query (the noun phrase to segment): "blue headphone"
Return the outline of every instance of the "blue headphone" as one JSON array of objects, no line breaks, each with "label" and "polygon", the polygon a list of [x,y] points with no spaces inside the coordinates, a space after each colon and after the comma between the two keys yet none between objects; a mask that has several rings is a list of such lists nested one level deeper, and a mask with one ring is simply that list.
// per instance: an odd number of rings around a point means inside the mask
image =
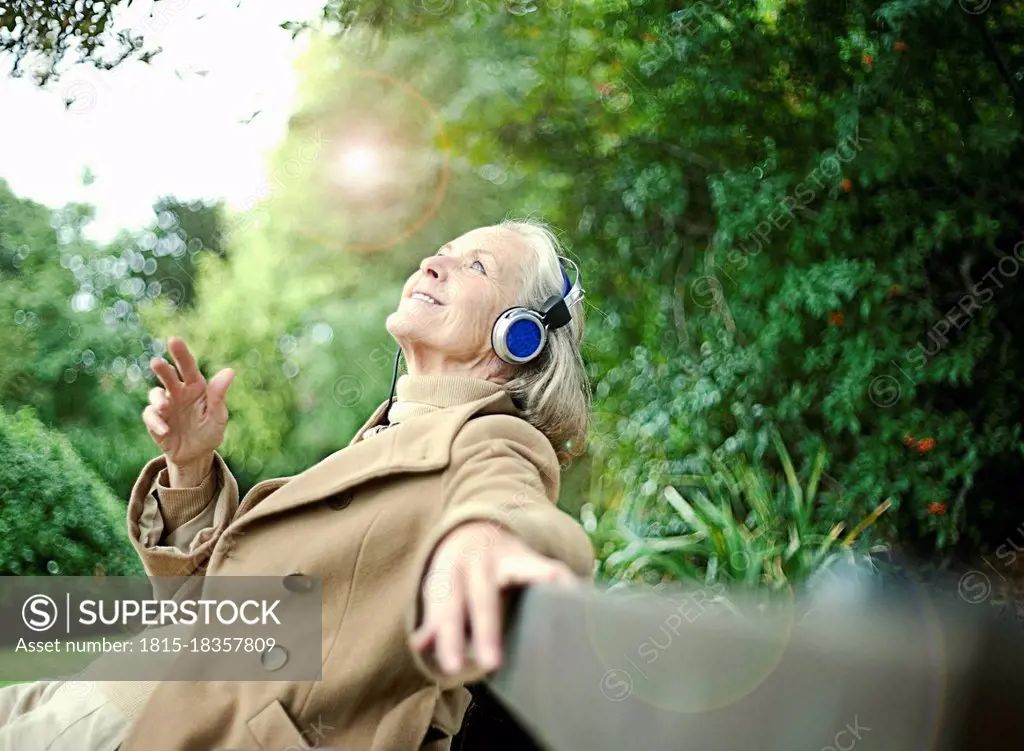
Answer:
[{"label": "blue headphone", "polygon": [[[583,299],[585,292],[580,285],[581,277],[578,266],[568,258],[559,257],[563,281],[563,292],[549,297],[539,310],[517,306],[504,311],[493,324],[491,335],[492,347],[500,359],[509,364],[525,364],[535,359],[543,352],[549,332],[567,325],[572,319],[571,308]],[[571,283],[566,271],[567,264],[575,271],[575,281]]]}]

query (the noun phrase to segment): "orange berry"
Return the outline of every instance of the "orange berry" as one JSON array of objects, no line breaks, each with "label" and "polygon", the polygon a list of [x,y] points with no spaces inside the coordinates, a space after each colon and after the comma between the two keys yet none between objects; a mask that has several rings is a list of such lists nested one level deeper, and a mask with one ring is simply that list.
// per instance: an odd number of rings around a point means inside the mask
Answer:
[{"label": "orange berry", "polygon": [[862,58],[864,64],[869,66],[873,64],[874,60],[873,56],[869,53],[865,53]]},{"label": "orange berry", "polygon": [[833,325],[843,325],[845,318],[844,313],[836,311],[829,314],[830,323]]},{"label": "orange berry", "polygon": [[910,434],[906,434],[903,439],[904,445],[909,447],[914,445],[915,441],[914,437]]},{"label": "orange berry", "polygon": [[947,509],[947,504],[940,502],[933,502],[928,504],[927,509],[929,514],[936,515],[941,515],[946,513]]},{"label": "orange berry", "polygon": [[845,192],[850,192],[852,189],[852,182],[847,178],[843,178],[840,182],[841,189]]},{"label": "orange berry", "polygon": [[902,41],[896,41],[894,44],[894,50],[901,52],[905,52],[908,48],[907,44]]}]

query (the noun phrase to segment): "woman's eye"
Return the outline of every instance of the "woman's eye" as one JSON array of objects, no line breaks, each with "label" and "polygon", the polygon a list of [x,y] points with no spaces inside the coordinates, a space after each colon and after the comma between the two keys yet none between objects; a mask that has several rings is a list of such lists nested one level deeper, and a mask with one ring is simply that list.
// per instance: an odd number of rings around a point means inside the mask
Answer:
[{"label": "woman's eye", "polygon": [[482,262],[478,260],[474,260],[471,265],[471,268],[475,268],[481,273],[486,274],[486,270]]}]

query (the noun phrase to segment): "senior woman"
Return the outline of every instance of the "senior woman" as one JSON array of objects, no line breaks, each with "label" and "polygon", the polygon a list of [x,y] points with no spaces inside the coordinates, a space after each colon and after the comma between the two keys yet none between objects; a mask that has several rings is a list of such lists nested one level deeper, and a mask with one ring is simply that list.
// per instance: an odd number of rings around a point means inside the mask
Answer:
[{"label": "senior woman", "polygon": [[[397,310],[387,318],[387,329],[399,344],[409,371],[397,382],[397,398],[382,403],[347,446],[297,476],[261,481],[240,501],[236,482],[218,451],[228,418],[224,399],[235,373],[225,368],[206,383],[184,341],[171,337],[168,347],[180,373],[158,357],[150,365],[164,386],[153,389],[142,419],[163,453],[145,466],[133,489],[127,512],[129,533],[149,575],[318,577],[323,583],[321,681],[100,683],[103,701],[62,721],[59,702],[49,710],[64,725],[54,746],[127,751],[234,748],[299,749],[314,746],[373,751],[447,750],[471,699],[465,684],[483,678],[501,664],[502,590],[531,583],[570,583],[593,574],[592,548],[580,525],[557,508],[560,462],[579,447],[587,425],[588,391],[579,349],[583,330],[580,279],[572,283],[554,235],[541,223],[507,221],[465,233],[426,258],[405,285]],[[17,724],[56,701],[31,695],[13,710],[0,691],[0,721]],[[435,582],[445,581],[443,596],[430,593]]]}]

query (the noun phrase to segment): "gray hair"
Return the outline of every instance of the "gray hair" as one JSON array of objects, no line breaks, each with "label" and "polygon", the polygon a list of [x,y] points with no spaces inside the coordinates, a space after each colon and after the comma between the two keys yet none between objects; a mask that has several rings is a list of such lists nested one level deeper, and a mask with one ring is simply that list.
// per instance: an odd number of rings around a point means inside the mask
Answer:
[{"label": "gray hair", "polygon": [[[523,406],[523,417],[548,438],[561,463],[582,454],[589,421],[590,403],[590,388],[581,354],[581,344],[584,332],[584,309],[581,301],[572,308],[572,320],[565,326],[550,332],[543,352],[537,359],[527,364],[515,366],[513,378],[505,386],[506,391]],[[534,252],[536,262],[525,264],[521,281],[522,297],[517,303],[538,309],[553,294],[561,294],[564,285],[559,257],[562,253],[559,240],[547,223],[532,219],[506,219],[497,226],[517,233]]]}]

